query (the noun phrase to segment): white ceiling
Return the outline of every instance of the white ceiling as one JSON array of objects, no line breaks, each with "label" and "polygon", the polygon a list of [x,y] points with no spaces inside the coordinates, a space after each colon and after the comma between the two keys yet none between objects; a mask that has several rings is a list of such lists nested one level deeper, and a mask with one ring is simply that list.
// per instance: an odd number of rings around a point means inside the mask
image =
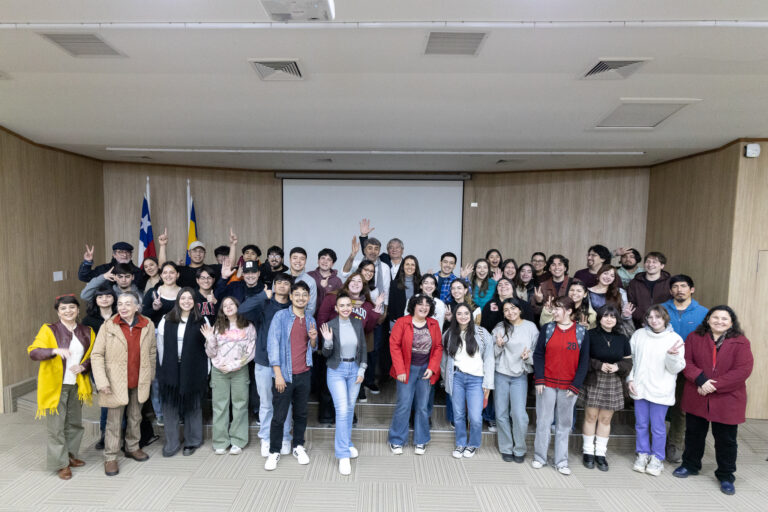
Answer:
[{"label": "white ceiling", "polygon": [[[723,145],[736,137],[768,137],[768,22],[768,2],[691,0],[672,2],[544,1],[336,0],[336,22],[380,22],[381,27],[358,27],[338,23],[339,28],[251,28],[246,23],[269,21],[259,1],[5,1],[0,9],[0,70],[11,77],[0,81],[0,124],[37,142],[104,159],[262,169],[472,171],[647,165]],[[595,131],[594,126],[620,104],[621,98],[700,98],[652,130]],[[477,56],[425,56],[424,46],[433,21],[472,22],[466,30],[489,32]],[[74,58],[38,35],[51,30],[96,32],[128,58]],[[626,80],[585,81],[578,78],[603,57],[644,57],[652,59]],[[262,82],[247,61],[252,58],[297,58],[307,79],[295,82]],[[106,147],[285,150],[281,153],[187,153],[106,151]],[[643,151],[645,155],[521,156],[504,154],[517,151]],[[725,27],[684,26],[680,21],[730,20],[759,22]],[[678,23],[648,27],[583,23],[644,20]],[[500,22],[579,22],[522,28]],[[411,151],[486,152],[491,154],[391,154]],[[77,23],[120,23],[120,28],[81,26]],[[202,26],[160,26],[169,22],[202,22]],[[406,21],[423,22],[412,26],[394,25]],[[292,150],[317,150],[318,154],[296,153]],[[36,23],[33,29],[12,23]],[[360,151],[356,154],[337,154],[333,151]]]}]

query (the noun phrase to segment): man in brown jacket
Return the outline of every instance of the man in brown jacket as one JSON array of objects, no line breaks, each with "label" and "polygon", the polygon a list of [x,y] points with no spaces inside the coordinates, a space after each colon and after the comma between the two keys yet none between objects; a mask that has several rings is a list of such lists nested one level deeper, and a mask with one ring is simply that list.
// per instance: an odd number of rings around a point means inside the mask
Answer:
[{"label": "man in brown jacket", "polygon": [[119,471],[117,457],[120,446],[120,435],[124,409],[127,405],[127,417],[125,439],[125,456],[141,462],[145,461],[150,457],[139,448],[141,413],[141,406],[149,397],[151,382],[155,374],[156,356],[155,327],[151,320],[139,314],[140,301],[138,296],[130,292],[119,294],[117,302],[118,314],[104,323],[96,338],[91,356],[92,370],[99,397],[100,406],[108,408],[107,422],[105,430],[105,472],[107,476],[117,475]]},{"label": "man in brown jacket", "polygon": [[659,252],[649,252],[645,257],[645,272],[639,272],[630,282],[627,288],[628,301],[633,304],[636,308],[633,314],[633,320],[636,328],[642,328],[646,313],[650,306],[663,303],[671,299],[669,281],[671,277],[669,273],[663,270],[667,261],[665,256]]}]

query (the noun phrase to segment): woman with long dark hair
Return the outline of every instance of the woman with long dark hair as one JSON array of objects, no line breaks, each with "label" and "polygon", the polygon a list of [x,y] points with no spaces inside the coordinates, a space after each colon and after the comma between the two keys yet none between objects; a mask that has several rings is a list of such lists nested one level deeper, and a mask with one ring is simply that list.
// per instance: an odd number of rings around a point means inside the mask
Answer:
[{"label": "woman with long dark hair", "polygon": [[202,401],[206,392],[209,361],[205,351],[205,338],[201,330],[203,322],[196,299],[195,291],[189,287],[180,289],[173,307],[163,318],[157,326],[157,375],[165,425],[165,440],[163,448],[163,456],[168,457],[175,455],[181,448],[178,430],[180,420],[179,416],[183,411],[184,427],[184,443],[183,456],[191,455],[203,443],[202,422]]},{"label": "woman with long dark hair", "polygon": [[[445,390],[451,397],[455,427],[455,448],[452,454],[454,458],[470,457],[474,456],[481,443],[482,435],[482,412],[484,401],[488,399],[490,391],[494,386],[494,367],[493,344],[487,330],[474,324],[470,308],[465,304],[460,304],[454,313],[450,326],[443,337],[443,352],[441,368],[445,382]],[[469,422],[469,435],[467,435],[467,418]]]},{"label": "woman with long dark hair", "polygon": [[497,426],[498,447],[504,461],[522,463],[527,450],[525,439],[529,421],[526,408],[528,385],[528,376],[533,370],[533,353],[540,332],[533,322],[522,319],[523,308],[528,304],[515,297],[502,301],[502,320],[495,325],[493,332],[495,365],[494,390],[494,398]]},{"label": "woman with long dark hair", "polygon": [[628,337],[634,332],[634,325],[632,321],[632,314],[635,308],[632,304],[628,302],[626,291],[620,285],[620,280],[614,267],[609,264],[605,264],[598,271],[596,275],[597,283],[588,289],[589,302],[592,307],[596,311],[605,305],[610,305],[618,310],[620,315],[616,329]]},{"label": "woman with long dark hair", "polygon": [[72,477],[71,467],[82,467],[86,463],[77,458],[83,434],[82,417],[82,402],[91,403],[92,387],[88,374],[90,370],[90,355],[95,337],[91,328],[77,322],[79,311],[79,303],[73,294],[56,297],[54,305],[59,320],[51,324],[43,324],[33,342],[27,349],[31,360],[40,362],[37,385],[37,407],[36,418],[46,417],[47,423],[47,469],[57,472],[59,479],[68,480]]},{"label": "woman with long dark hair", "polygon": [[419,286],[421,278],[421,274],[417,258],[413,255],[409,255],[404,257],[402,262],[389,288],[388,313],[388,319],[391,325],[402,316],[411,297],[419,291]]},{"label": "woman with long dark hair", "polygon": [[495,293],[497,281],[501,276],[501,271],[497,267],[492,274],[489,262],[486,259],[482,258],[475,261],[469,281],[472,288],[472,298],[477,307],[482,308],[485,304],[491,300]]},{"label": "woman with long dark hair", "polygon": [[735,494],[734,475],[736,469],[738,424],[744,423],[747,398],[745,382],[752,372],[754,361],[749,340],[745,336],[735,312],[727,304],[711,308],[701,325],[686,338],[685,347],[686,366],[683,372],[686,380],[682,400],[682,408],[686,414],[685,448],[681,465],[673,472],[674,476],[682,478],[699,473],[705,446],[705,441],[711,422],[717,465],[715,473],[723,493],[730,495]]},{"label": "woman with long dark hair", "polygon": [[452,319],[453,311],[462,303],[467,304],[473,313],[473,318],[475,322],[479,322],[479,318],[481,314],[481,308],[477,307],[473,300],[469,284],[465,279],[457,278],[450,284],[450,297],[446,305],[445,321],[449,323]]},{"label": "woman with long dark hair", "polygon": [[[570,279],[569,281],[566,295],[574,302],[574,321],[588,329],[592,329],[596,327],[596,313],[590,304],[588,298],[588,290],[585,284],[579,280],[575,279]],[[543,325],[553,321],[553,309],[554,297],[550,297],[542,310],[540,324]]]},{"label": "woman with long dark hair", "polygon": [[[206,355],[212,360],[211,376],[213,423],[212,441],[215,455],[226,454],[228,446],[230,455],[239,455],[248,442],[248,418],[249,386],[250,380],[248,364],[255,356],[256,329],[245,317],[238,313],[239,303],[236,298],[229,296],[222,299],[214,327],[206,323],[201,326],[201,332],[206,339],[205,348]],[[232,412],[232,419],[230,424],[230,405]]]},{"label": "woman with long dark hair", "polygon": [[503,258],[499,250],[494,248],[487,251],[485,256],[485,260],[489,263],[489,270],[492,275],[497,271],[501,270],[501,266]]},{"label": "woman with long dark hair", "polygon": [[597,468],[602,471],[608,471],[608,464],[605,457],[611,428],[611,420],[614,412],[624,408],[623,380],[628,374],[632,366],[631,352],[628,338],[617,329],[621,317],[619,311],[613,304],[609,303],[598,309],[597,316],[598,327],[589,331],[590,347],[590,364],[581,394],[585,408],[585,415],[582,429],[583,445],[583,465],[591,470],[597,463]]}]

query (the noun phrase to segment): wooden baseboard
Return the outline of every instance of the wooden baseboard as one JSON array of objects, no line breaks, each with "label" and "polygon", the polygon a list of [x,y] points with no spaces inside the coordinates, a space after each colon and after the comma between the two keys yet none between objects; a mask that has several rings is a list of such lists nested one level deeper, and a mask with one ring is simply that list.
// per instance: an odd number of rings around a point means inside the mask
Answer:
[{"label": "wooden baseboard", "polygon": [[17,408],[17,402],[18,398],[37,389],[37,377],[31,377],[31,378],[9,385],[3,387],[3,413],[7,413],[16,412]]}]

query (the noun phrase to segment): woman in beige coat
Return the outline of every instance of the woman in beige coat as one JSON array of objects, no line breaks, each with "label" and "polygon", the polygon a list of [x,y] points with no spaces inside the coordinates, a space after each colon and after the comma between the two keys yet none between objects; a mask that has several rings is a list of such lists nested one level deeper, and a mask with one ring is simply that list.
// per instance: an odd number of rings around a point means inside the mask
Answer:
[{"label": "woman in beige coat", "polygon": [[107,476],[118,475],[117,453],[120,448],[120,434],[124,409],[127,405],[127,419],[125,439],[125,456],[141,462],[150,457],[139,448],[141,413],[141,406],[149,397],[151,382],[154,376],[156,361],[156,348],[155,327],[151,320],[138,314],[140,307],[139,299],[134,293],[120,293],[117,302],[117,315],[105,321],[96,338],[91,356],[92,372],[98,392],[100,406],[108,408],[107,422],[105,430],[105,472]]}]

